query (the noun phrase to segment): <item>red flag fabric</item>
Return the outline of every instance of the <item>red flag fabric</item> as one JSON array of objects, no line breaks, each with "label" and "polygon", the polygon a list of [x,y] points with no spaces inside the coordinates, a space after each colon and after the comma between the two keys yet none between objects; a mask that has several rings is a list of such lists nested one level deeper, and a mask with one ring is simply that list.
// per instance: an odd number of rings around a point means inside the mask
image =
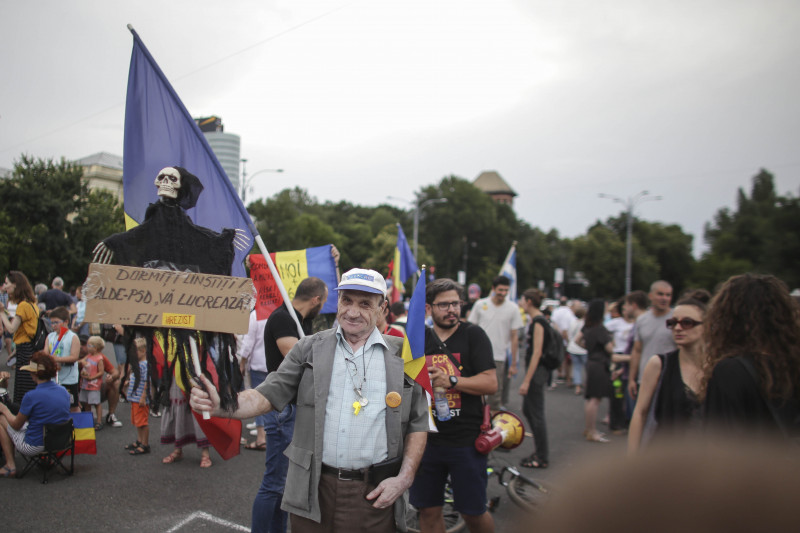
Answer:
[{"label": "red flag fabric", "polygon": [[240,453],[240,442],[242,427],[241,420],[213,417],[205,421],[201,415],[194,411],[191,411],[194,417],[211,444],[224,460],[232,458]]}]

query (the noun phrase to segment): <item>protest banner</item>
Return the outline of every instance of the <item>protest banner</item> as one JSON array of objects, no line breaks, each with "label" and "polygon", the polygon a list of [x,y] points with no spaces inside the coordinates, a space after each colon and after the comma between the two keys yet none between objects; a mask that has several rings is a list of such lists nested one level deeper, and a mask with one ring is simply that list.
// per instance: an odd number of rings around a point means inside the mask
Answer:
[{"label": "protest banner", "polygon": [[247,333],[251,306],[254,295],[253,282],[248,278],[102,264],[92,263],[89,268],[89,273],[83,289],[86,305],[85,321],[148,327],[167,327],[239,334]]},{"label": "protest banner", "polygon": [[[288,295],[293,300],[298,284],[305,279],[312,276],[322,279],[328,287],[328,297],[320,313],[335,313],[337,309],[337,295],[334,290],[338,283],[336,276],[336,266],[331,253],[331,244],[302,250],[278,252],[270,254]],[[260,254],[251,254],[250,259],[250,275],[257,293],[256,308],[258,320],[266,319],[283,301],[276,284],[266,264],[264,256]]]}]

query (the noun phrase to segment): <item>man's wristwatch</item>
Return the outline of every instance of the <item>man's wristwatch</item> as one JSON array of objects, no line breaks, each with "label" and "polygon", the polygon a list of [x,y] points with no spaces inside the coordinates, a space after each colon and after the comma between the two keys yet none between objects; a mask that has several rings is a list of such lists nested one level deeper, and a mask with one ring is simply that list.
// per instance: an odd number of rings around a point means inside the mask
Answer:
[{"label": "man's wristwatch", "polygon": [[458,383],[458,377],[453,375],[450,375],[449,378],[451,388],[455,388]]}]

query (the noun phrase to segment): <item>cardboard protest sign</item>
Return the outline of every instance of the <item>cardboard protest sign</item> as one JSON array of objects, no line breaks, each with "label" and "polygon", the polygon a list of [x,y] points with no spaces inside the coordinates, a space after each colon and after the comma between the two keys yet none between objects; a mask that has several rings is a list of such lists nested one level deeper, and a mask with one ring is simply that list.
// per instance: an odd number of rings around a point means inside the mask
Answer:
[{"label": "cardboard protest sign", "polygon": [[88,276],[83,289],[86,305],[85,321],[148,327],[168,327],[239,334],[248,333],[250,307],[255,293],[252,281],[248,278],[101,264],[90,264]]},{"label": "cardboard protest sign", "polygon": [[[325,245],[301,250],[270,253],[273,262],[290,299],[293,299],[298,285],[305,279],[309,277],[316,277],[322,279],[328,287],[328,297],[320,313],[335,313],[337,309],[337,296],[334,290],[337,285],[336,266],[331,253],[331,245]],[[251,254],[250,258],[250,274],[257,291],[256,310],[258,320],[267,319],[271,313],[283,303],[283,299],[266,263],[264,256],[260,254]]]}]

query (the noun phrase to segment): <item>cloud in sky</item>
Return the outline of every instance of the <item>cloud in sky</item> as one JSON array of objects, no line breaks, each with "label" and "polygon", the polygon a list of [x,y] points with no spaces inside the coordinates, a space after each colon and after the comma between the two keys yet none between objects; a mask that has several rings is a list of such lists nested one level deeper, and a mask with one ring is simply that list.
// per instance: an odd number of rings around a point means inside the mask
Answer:
[{"label": "cloud in sky", "polygon": [[518,193],[514,210],[531,224],[573,237],[597,220],[619,213],[621,207],[596,196],[601,192],[627,197],[645,189],[664,198],[641,206],[637,213],[645,219],[679,224],[695,235],[695,251],[701,250],[703,225],[719,207],[733,204],[737,187],[749,188],[750,179],[762,166],[775,173],[779,191],[797,194],[800,183],[800,106],[800,72],[794,66],[800,54],[800,5],[792,1],[680,1],[665,3],[626,1],[381,1],[329,2],[321,1],[267,2],[45,2],[9,4],[0,23],[1,65],[8,81],[0,86],[0,166],[9,168],[20,153],[75,159],[100,151],[121,154],[125,92],[132,40],[124,25],[131,22],[194,116],[221,115],[227,131],[241,135],[249,175],[263,168],[285,168],[285,174],[261,173],[249,198],[269,196],[288,186],[301,186],[319,199],[373,205],[383,202],[388,191],[412,199],[415,192],[451,173],[472,180],[483,170],[497,170]]}]

